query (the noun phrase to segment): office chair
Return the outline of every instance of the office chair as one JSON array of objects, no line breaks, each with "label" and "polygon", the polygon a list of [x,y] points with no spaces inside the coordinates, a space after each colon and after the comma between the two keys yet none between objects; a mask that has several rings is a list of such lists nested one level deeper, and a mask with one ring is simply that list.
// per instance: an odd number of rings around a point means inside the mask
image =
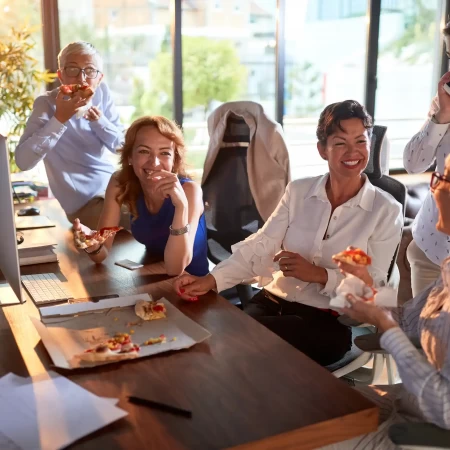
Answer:
[{"label": "office chair", "polygon": [[[207,226],[208,248],[208,257],[215,265],[226,259],[231,255],[231,246],[245,239],[263,226],[264,222],[258,211],[250,190],[247,172],[247,151],[250,140],[250,129],[243,118],[232,113],[228,117],[222,146],[207,178],[202,185],[203,195],[205,206],[205,217]],[[242,306],[246,304],[254,294],[251,285],[240,284],[236,288]]]},{"label": "office chair", "polygon": [[[383,370],[384,362],[387,362],[389,382],[393,383],[393,376],[391,368],[391,356],[375,352],[367,352],[359,348],[354,344],[355,340],[369,338],[370,340],[370,335],[376,333],[375,327],[371,326],[360,326],[361,324],[345,316],[341,316],[339,320],[342,323],[352,327],[352,338],[353,344],[351,349],[344,356],[341,360],[327,367],[336,377],[342,377],[361,384],[372,384],[379,376]],[[389,193],[402,205],[403,215],[405,215],[406,205],[406,187],[399,181],[386,175],[382,175],[381,164],[381,153],[383,141],[385,138],[387,127],[383,126],[374,126],[373,131],[369,161],[367,166],[365,172],[371,183],[375,186]],[[388,273],[388,282],[395,287],[398,287],[399,280],[398,269],[396,265],[400,242],[395,251]],[[372,369],[363,367],[373,358]]]}]

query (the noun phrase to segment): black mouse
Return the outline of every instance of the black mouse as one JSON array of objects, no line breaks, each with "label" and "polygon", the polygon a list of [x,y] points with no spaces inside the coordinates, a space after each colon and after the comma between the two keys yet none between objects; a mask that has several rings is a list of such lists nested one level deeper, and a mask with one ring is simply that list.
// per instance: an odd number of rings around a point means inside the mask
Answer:
[{"label": "black mouse", "polygon": [[25,207],[27,208],[20,209],[18,212],[18,216],[33,216],[41,214],[39,208],[35,207]]}]

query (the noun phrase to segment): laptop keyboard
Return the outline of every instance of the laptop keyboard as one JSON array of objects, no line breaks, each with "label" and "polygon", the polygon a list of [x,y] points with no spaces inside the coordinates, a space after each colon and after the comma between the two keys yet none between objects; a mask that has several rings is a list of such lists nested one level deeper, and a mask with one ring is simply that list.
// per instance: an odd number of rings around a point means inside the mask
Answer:
[{"label": "laptop keyboard", "polygon": [[21,278],[23,285],[36,304],[42,304],[66,301],[73,298],[73,295],[66,289],[64,285],[54,273],[41,273],[43,274],[23,275]]}]

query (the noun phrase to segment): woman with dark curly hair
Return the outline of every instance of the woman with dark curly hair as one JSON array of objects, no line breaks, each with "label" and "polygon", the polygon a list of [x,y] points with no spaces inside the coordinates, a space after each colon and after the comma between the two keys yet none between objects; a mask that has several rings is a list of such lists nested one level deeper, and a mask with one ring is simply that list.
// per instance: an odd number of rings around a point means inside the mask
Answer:
[{"label": "woman with dark curly hair", "polygon": [[386,283],[387,275],[395,250],[400,240],[403,219],[400,205],[387,193],[373,186],[363,172],[368,162],[372,129],[372,119],[358,102],[349,100],[327,106],[321,114],[317,128],[318,150],[322,158],[328,161],[329,172],[322,176],[296,180],[289,184],[281,201],[260,231],[232,247],[233,256],[215,267],[212,273],[200,278],[185,274],[175,281],[175,289],[185,299],[203,294],[212,289],[220,291],[257,276],[263,288],[244,308],[246,312],[303,352],[321,364],[328,365],[338,361],[351,348],[351,330],[337,320],[338,314],[329,308],[330,298],[343,277],[331,256],[352,245],[360,248],[372,257],[372,265],[364,280],[367,284],[377,286]]},{"label": "woman with dark curly hair", "polygon": [[[197,276],[205,275],[208,271],[206,229],[201,187],[186,176],[184,159],[185,149],[184,139],[180,129],[173,121],[161,116],[147,116],[136,120],[126,132],[125,142],[121,150],[121,169],[112,176],[106,191],[104,207],[98,223],[98,229],[119,225],[122,204],[127,206],[131,217],[131,233],[153,255],[163,257],[168,275],[179,275],[185,270]],[[104,244],[97,244],[84,250],[94,262],[100,263],[107,257],[114,238],[110,237]],[[74,222],[74,231],[85,229],[77,218]]]}]

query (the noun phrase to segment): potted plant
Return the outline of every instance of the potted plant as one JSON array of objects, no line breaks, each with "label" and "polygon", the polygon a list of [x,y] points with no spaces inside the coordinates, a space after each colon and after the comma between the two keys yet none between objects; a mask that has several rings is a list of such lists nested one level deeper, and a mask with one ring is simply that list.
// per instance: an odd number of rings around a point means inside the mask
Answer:
[{"label": "potted plant", "polygon": [[19,171],[14,159],[14,148],[25,128],[27,120],[32,110],[35,97],[43,83],[52,83],[57,75],[46,71],[38,70],[38,61],[30,55],[37,44],[31,37],[33,30],[28,28],[18,30],[13,28],[8,36],[1,37],[0,42],[0,120],[8,128],[8,142],[10,154],[10,167],[11,173]]}]

